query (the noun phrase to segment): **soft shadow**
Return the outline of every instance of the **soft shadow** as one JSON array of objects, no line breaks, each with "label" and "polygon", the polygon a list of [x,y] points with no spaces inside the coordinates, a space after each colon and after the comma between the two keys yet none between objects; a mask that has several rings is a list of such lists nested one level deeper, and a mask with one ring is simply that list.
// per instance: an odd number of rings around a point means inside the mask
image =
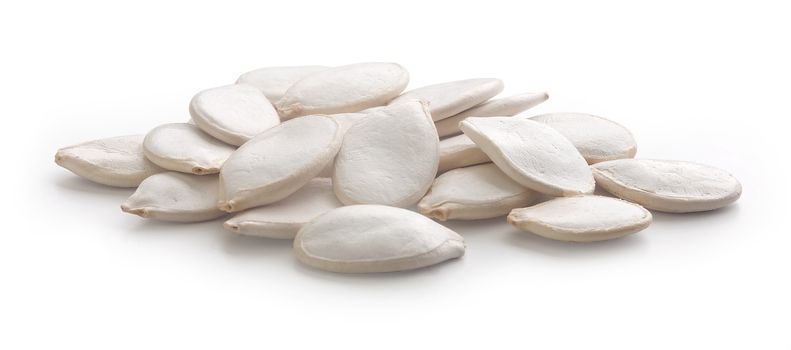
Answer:
[{"label": "soft shadow", "polygon": [[293,241],[286,239],[275,239],[240,235],[229,231],[225,229],[221,226],[213,233],[219,241],[222,251],[231,256],[249,256],[272,257],[279,259],[290,258]]},{"label": "soft shadow", "polygon": [[550,256],[559,257],[566,259],[587,259],[624,253],[633,253],[646,247],[647,243],[643,235],[647,234],[650,229],[624,237],[616,239],[604,241],[583,243],[556,241],[533,234],[515,229],[504,237],[507,243],[524,249]]},{"label": "soft shadow", "polygon": [[142,234],[153,234],[165,232],[169,235],[184,234],[194,235],[199,234],[212,234],[218,227],[222,228],[223,218],[216,219],[208,221],[189,223],[163,221],[154,219],[145,219],[126,214],[130,220],[137,221],[127,226],[130,232]]},{"label": "soft shadow", "polygon": [[304,264],[300,262],[294,257],[292,257],[293,266],[296,271],[301,274],[309,277],[326,281],[335,282],[346,284],[373,285],[377,285],[395,283],[399,284],[408,281],[427,279],[434,279],[441,275],[453,275],[446,270],[457,268],[463,268],[463,262],[459,259],[453,259],[437,264],[422,268],[404,271],[376,273],[340,273],[321,270]]},{"label": "soft shadow", "polygon": [[741,209],[739,203],[735,203],[725,207],[716,210],[688,213],[666,213],[652,210],[653,222],[655,224],[668,225],[687,225],[691,223],[698,223],[707,221],[718,222],[722,222],[719,220],[736,220],[740,215]]},{"label": "soft shadow", "polygon": [[110,197],[126,198],[134,192],[134,188],[127,188],[113,187],[95,183],[77,176],[59,176],[54,182],[57,188],[73,192],[86,193],[94,195],[100,195]]}]

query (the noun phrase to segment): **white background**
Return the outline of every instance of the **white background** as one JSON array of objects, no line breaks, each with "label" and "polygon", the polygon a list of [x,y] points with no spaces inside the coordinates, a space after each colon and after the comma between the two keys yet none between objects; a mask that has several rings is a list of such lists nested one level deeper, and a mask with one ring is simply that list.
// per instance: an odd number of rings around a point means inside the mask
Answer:
[{"label": "white background", "polygon": [[[788,223],[791,71],[789,10],[762,1],[716,2],[506,2],[488,0],[473,3],[301,1],[201,2],[17,1],[0,4],[2,138],[2,232],[0,236],[0,349],[347,348],[378,349],[466,348],[485,349],[791,349],[791,234]],[[230,83],[242,72],[264,66],[307,64],[339,65],[363,61],[396,61],[411,70],[411,86],[475,77],[500,77],[506,82],[506,94],[548,90],[551,100],[529,112],[578,111],[609,117],[631,128],[639,144],[638,157],[691,160],[725,168],[741,180],[745,191],[738,204],[715,212],[684,215],[657,214],[651,228],[621,240],[591,244],[563,244],[516,231],[501,220],[449,224],[467,239],[467,255],[462,259],[414,272],[363,276],[326,273],[301,266],[291,255],[290,242],[237,237],[221,229],[220,221],[185,225],[151,222],[120,212],[119,205],[132,191],[93,185],[54,165],[55,149],[95,138],[146,132],[160,123],[187,121],[187,102],[198,90]]]}]

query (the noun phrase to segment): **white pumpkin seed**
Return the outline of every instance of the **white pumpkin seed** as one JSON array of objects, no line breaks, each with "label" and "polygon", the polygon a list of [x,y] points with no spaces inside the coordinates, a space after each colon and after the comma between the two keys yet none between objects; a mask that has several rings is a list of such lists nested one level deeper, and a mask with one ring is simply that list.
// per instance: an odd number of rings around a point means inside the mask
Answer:
[{"label": "white pumpkin seed", "polygon": [[334,119],[319,115],[314,115],[292,120],[277,126],[255,137],[243,145],[227,159],[220,171],[220,209],[230,212],[236,212],[249,208],[273,203],[285,198],[295,192],[318,174],[335,156],[340,146],[342,136],[340,125]]},{"label": "white pumpkin seed", "polygon": [[276,103],[292,85],[306,76],[323,71],[329,68],[325,66],[310,65],[306,66],[295,66],[265,67],[242,74],[237,80],[236,84],[245,84],[253,86],[259,89],[272,103]]},{"label": "white pumpkin seed", "polygon": [[118,187],[137,187],[145,178],[165,170],[146,159],[142,145],[145,135],[129,135],[97,140],[59,149],[55,156],[56,164],[88,180],[101,184]]},{"label": "white pumpkin seed", "polygon": [[144,180],[135,192],[121,205],[121,209],[125,212],[147,218],[169,221],[182,222],[194,222],[215,219],[225,214],[216,207],[218,196],[218,175],[212,175],[200,176],[175,172],[167,172],[153,175]]},{"label": "white pumpkin seed", "polygon": [[575,242],[588,242],[614,239],[638,232],[648,227],[653,219],[650,212],[638,205],[618,199],[601,196],[586,195],[573,197],[558,198],[527,208],[514,209],[508,216],[508,222],[521,229],[550,239]]},{"label": "white pumpkin seed", "polygon": [[204,90],[193,97],[190,104],[190,113],[195,124],[208,134],[222,141],[232,145],[239,146],[258,134],[280,123],[278,113],[263,93],[253,86],[241,84],[235,84]]},{"label": "white pumpkin seed", "polygon": [[484,118],[470,117],[461,122],[460,127],[502,171],[517,182],[528,188],[553,196],[564,196],[593,193],[595,185],[591,171],[584,159],[569,140],[547,125],[523,118],[499,117],[490,117]]},{"label": "white pumpkin seed", "polygon": [[738,180],[723,170],[710,166],[690,162],[663,160],[633,159],[621,159],[594,164],[592,168],[598,186],[619,197],[639,204],[647,208],[665,212],[680,213],[714,210],[728,205],[736,201],[741,196],[742,188]]},{"label": "white pumpkin seed", "polygon": [[293,239],[301,227],[314,218],[332,209],[343,206],[335,197],[330,179],[324,178],[315,178],[296,192],[283,200],[266,206],[251,209],[238,214],[224,223],[224,227],[233,232],[245,235],[281,239]]},{"label": "white pumpkin seed", "polygon": [[403,91],[409,80],[409,73],[401,66],[394,63],[359,63],[329,69],[309,75],[293,84],[275,105],[282,116],[288,118],[313,114],[334,114],[360,111],[372,107],[383,105],[390,101]]},{"label": "white pumpkin seed", "polygon": [[540,194],[524,187],[512,180],[493,164],[489,163],[451,170],[436,179],[428,193],[418,204],[418,210],[421,214],[438,219],[442,221],[452,219],[471,220],[492,218],[508,214],[512,209],[523,207],[533,204],[539,198]]},{"label": "white pumpkin seed", "polygon": [[341,149],[336,157],[333,184],[336,195],[345,204],[380,204],[401,207],[405,207],[416,203],[427,191],[436,175],[439,157],[439,141],[433,124],[424,103],[417,101],[403,103],[373,112],[358,122],[346,132]]},{"label": "white pumpkin seed", "polygon": [[234,152],[236,148],[218,140],[201,131],[197,126],[186,123],[173,123],[159,126],[155,128],[146,135],[143,143],[143,147],[146,157],[157,165],[169,170],[201,175],[218,173],[220,168],[226,159]]},{"label": "white pumpkin seed", "polygon": [[548,94],[544,92],[540,93],[525,93],[506,97],[498,99],[493,99],[466,110],[462,112],[442,120],[435,122],[439,137],[444,137],[462,133],[457,124],[468,117],[483,117],[506,116],[513,116],[540,104],[548,99]]},{"label": "white pumpkin seed", "polygon": [[491,162],[491,160],[467,135],[459,135],[441,140],[439,144],[440,150],[440,157],[438,171],[440,173],[453,169],[464,167],[472,165]]},{"label": "white pumpkin seed", "polygon": [[434,121],[438,121],[452,116],[477,105],[487,100],[501,92],[504,86],[502,81],[498,79],[486,78],[479,79],[468,79],[431,85],[418,88],[407,92],[390,102],[390,105],[412,100],[420,100],[428,102],[429,110]]},{"label": "white pumpkin seed", "polygon": [[453,231],[419,214],[403,209],[378,205],[355,205],[331,210],[313,220],[301,229],[294,240],[294,252],[300,261],[312,267],[335,272],[354,273],[388,272],[414,269],[433,265],[451,259],[460,257],[464,254],[465,246],[463,238]]},{"label": "white pumpkin seed", "polygon": [[603,161],[635,157],[636,152],[636,144],[631,132],[619,124],[607,119],[589,114],[575,113],[551,113],[531,117],[530,119],[549,125],[573,143],[589,164],[594,164]]}]

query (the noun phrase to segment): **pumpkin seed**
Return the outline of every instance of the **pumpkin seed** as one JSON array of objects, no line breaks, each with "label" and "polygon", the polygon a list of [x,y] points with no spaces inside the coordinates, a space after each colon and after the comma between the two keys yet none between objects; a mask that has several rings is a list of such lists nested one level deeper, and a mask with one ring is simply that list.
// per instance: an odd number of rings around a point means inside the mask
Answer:
[{"label": "pumpkin seed", "polygon": [[200,176],[175,172],[167,172],[153,175],[145,179],[134,193],[121,205],[121,209],[125,212],[143,217],[168,221],[185,222],[194,222],[215,219],[225,214],[216,207],[218,196],[218,175],[212,175]]},{"label": "pumpkin seed", "polygon": [[623,199],[637,203],[647,208],[666,212],[681,213],[714,210],[728,205],[738,200],[742,191],[741,185],[737,179],[723,170],[706,165],[689,162],[665,160],[631,159],[621,159],[594,164],[591,168],[598,185],[607,191]]},{"label": "pumpkin seed", "polygon": [[502,91],[504,86],[502,81],[498,79],[488,78],[482,78],[478,79],[469,79],[437,84],[421,87],[407,92],[390,102],[390,105],[412,100],[421,100],[427,102],[429,106],[429,110],[434,121],[445,119],[484,102]]},{"label": "pumpkin seed", "polygon": [[145,135],[129,135],[97,140],[83,143],[59,149],[55,156],[55,162],[62,167],[88,180],[101,184],[118,187],[137,187],[145,178],[165,170],[146,159],[142,145]]},{"label": "pumpkin seed", "polygon": [[508,216],[509,223],[523,230],[531,232],[550,239],[577,242],[587,242],[607,240],[621,237],[638,232],[648,227],[653,219],[651,213],[639,205],[610,197],[586,195],[553,199],[543,203],[527,208],[514,209]]},{"label": "pumpkin seed", "polygon": [[360,111],[368,108],[386,104],[401,93],[408,83],[410,74],[401,66],[394,63],[359,63],[329,69],[309,75],[293,84],[275,105],[282,116],[287,119],[299,116],[314,114],[334,114]]},{"label": "pumpkin seed", "polygon": [[490,117],[486,118],[470,117],[461,122],[460,127],[502,171],[517,182],[528,188],[553,196],[566,196],[592,193],[595,186],[592,174],[586,162],[571,142],[549,126],[528,119],[504,117]]},{"label": "pumpkin seed", "polygon": [[335,272],[354,273],[388,272],[414,269],[428,266],[463,256],[465,248],[464,239],[453,231],[419,214],[403,209],[378,205],[355,205],[334,209],[314,219],[301,229],[294,240],[294,252],[300,261],[312,267]]},{"label": "pumpkin seed", "polygon": [[452,170],[439,176],[434,182],[429,192],[418,204],[418,210],[421,214],[438,219],[442,221],[453,219],[470,220],[491,218],[506,215],[513,209],[530,205],[538,199],[541,194],[525,188],[511,179],[493,164],[489,163],[462,168]]},{"label": "pumpkin seed", "polygon": [[424,103],[417,101],[410,101],[372,112],[349,129],[344,136],[343,144],[336,158],[333,176],[333,184],[336,195],[344,204],[380,204],[400,207],[404,207],[417,203],[431,185],[436,174],[439,158],[439,141],[433,124]]},{"label": "pumpkin seed", "polygon": [[230,212],[235,212],[254,207],[274,203],[287,197],[295,192],[318,174],[335,156],[341,144],[341,128],[337,121],[325,116],[315,115],[295,119],[279,125],[255,137],[243,145],[227,159],[220,171],[220,209]]},{"label": "pumpkin seed", "polygon": [[204,90],[193,97],[190,104],[190,112],[192,119],[199,128],[208,134],[222,141],[232,145],[239,146],[258,134],[280,123],[277,112],[263,93],[253,86],[241,84],[235,84]]},{"label": "pumpkin seed", "polygon": [[607,119],[589,114],[575,113],[553,113],[535,116],[530,119],[549,125],[574,144],[577,149],[590,165],[603,161],[626,158],[633,158],[636,153],[636,144],[631,132],[619,124]]},{"label": "pumpkin seed", "polygon": [[143,143],[143,147],[146,157],[157,165],[169,170],[201,175],[218,173],[220,168],[226,159],[234,152],[236,148],[218,140],[201,131],[197,126],[186,123],[175,123],[158,126],[146,135]]}]

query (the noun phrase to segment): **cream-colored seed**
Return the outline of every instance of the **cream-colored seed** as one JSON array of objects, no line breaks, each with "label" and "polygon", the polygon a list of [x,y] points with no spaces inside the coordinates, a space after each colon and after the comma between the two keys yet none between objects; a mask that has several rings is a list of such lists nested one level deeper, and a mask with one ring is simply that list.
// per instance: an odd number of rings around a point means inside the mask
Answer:
[{"label": "cream-colored seed", "polygon": [[55,162],[59,165],[84,178],[97,183],[117,187],[136,187],[145,179],[151,175],[166,171],[144,157],[143,145],[144,135],[129,135],[91,141],[59,149],[55,156]]},{"label": "cream-colored seed", "polygon": [[125,212],[143,217],[167,221],[186,222],[194,222],[214,219],[226,214],[215,207],[218,199],[218,175],[207,175],[203,176],[187,174],[176,172],[166,172],[150,176],[142,182],[136,191],[122,204],[121,209]]},{"label": "cream-colored seed", "polygon": [[525,93],[487,101],[448,118],[440,120],[435,123],[439,137],[445,137],[460,134],[459,123],[468,117],[514,116],[546,101],[549,97],[547,93],[543,92],[541,93]]},{"label": "cream-colored seed", "polygon": [[228,212],[235,212],[254,207],[270,204],[283,199],[294,193],[316,176],[330,163],[337,153],[341,143],[341,128],[337,121],[325,116],[315,115],[290,120],[259,135],[243,145],[226,160],[220,172],[220,200],[218,204],[221,209]]},{"label": "cream-colored seed", "polygon": [[491,218],[506,215],[513,209],[530,205],[540,198],[540,194],[524,187],[514,181],[507,176],[492,163],[489,163],[451,170],[441,175],[435,180],[429,192],[418,204],[418,210],[421,214],[444,221],[452,219],[471,220]]},{"label": "cream-colored seed", "polygon": [[648,227],[652,219],[652,215],[644,208],[636,204],[609,197],[588,195],[553,199],[546,202],[527,208],[514,209],[507,218],[509,223],[523,230],[531,232],[547,238],[564,241],[581,242],[588,242],[614,239],[638,232]]},{"label": "cream-colored seed", "polygon": [[622,159],[598,163],[591,167],[598,186],[619,197],[639,204],[647,208],[666,212],[681,213],[714,210],[728,205],[738,200],[742,191],[741,185],[735,177],[721,169],[697,163],[679,161],[640,159]]},{"label": "cream-colored seed", "polygon": [[314,219],[301,229],[294,240],[294,253],[300,261],[315,268],[336,272],[355,273],[389,272],[414,269],[432,265],[463,256],[465,249],[464,239],[453,231],[423,216],[408,210],[380,205],[354,205],[334,209]]},{"label": "cream-colored seed", "polygon": [[193,120],[200,129],[212,136],[228,144],[239,146],[259,134],[280,123],[278,113],[263,93],[253,86],[242,84],[236,84],[205,90],[195,95],[191,101],[189,110]]},{"label": "cream-colored seed", "polygon": [[460,123],[461,128],[502,171],[517,182],[528,188],[553,196],[568,196],[592,193],[595,186],[593,176],[585,160],[570,141],[549,126],[528,119],[505,117],[492,117],[484,118],[470,117]]},{"label": "cream-colored seed", "polygon": [[155,128],[146,135],[143,143],[143,147],[146,157],[157,165],[169,170],[202,175],[218,173],[220,168],[227,158],[234,152],[237,148],[220,141],[203,132],[196,125],[185,123],[164,124]]}]

